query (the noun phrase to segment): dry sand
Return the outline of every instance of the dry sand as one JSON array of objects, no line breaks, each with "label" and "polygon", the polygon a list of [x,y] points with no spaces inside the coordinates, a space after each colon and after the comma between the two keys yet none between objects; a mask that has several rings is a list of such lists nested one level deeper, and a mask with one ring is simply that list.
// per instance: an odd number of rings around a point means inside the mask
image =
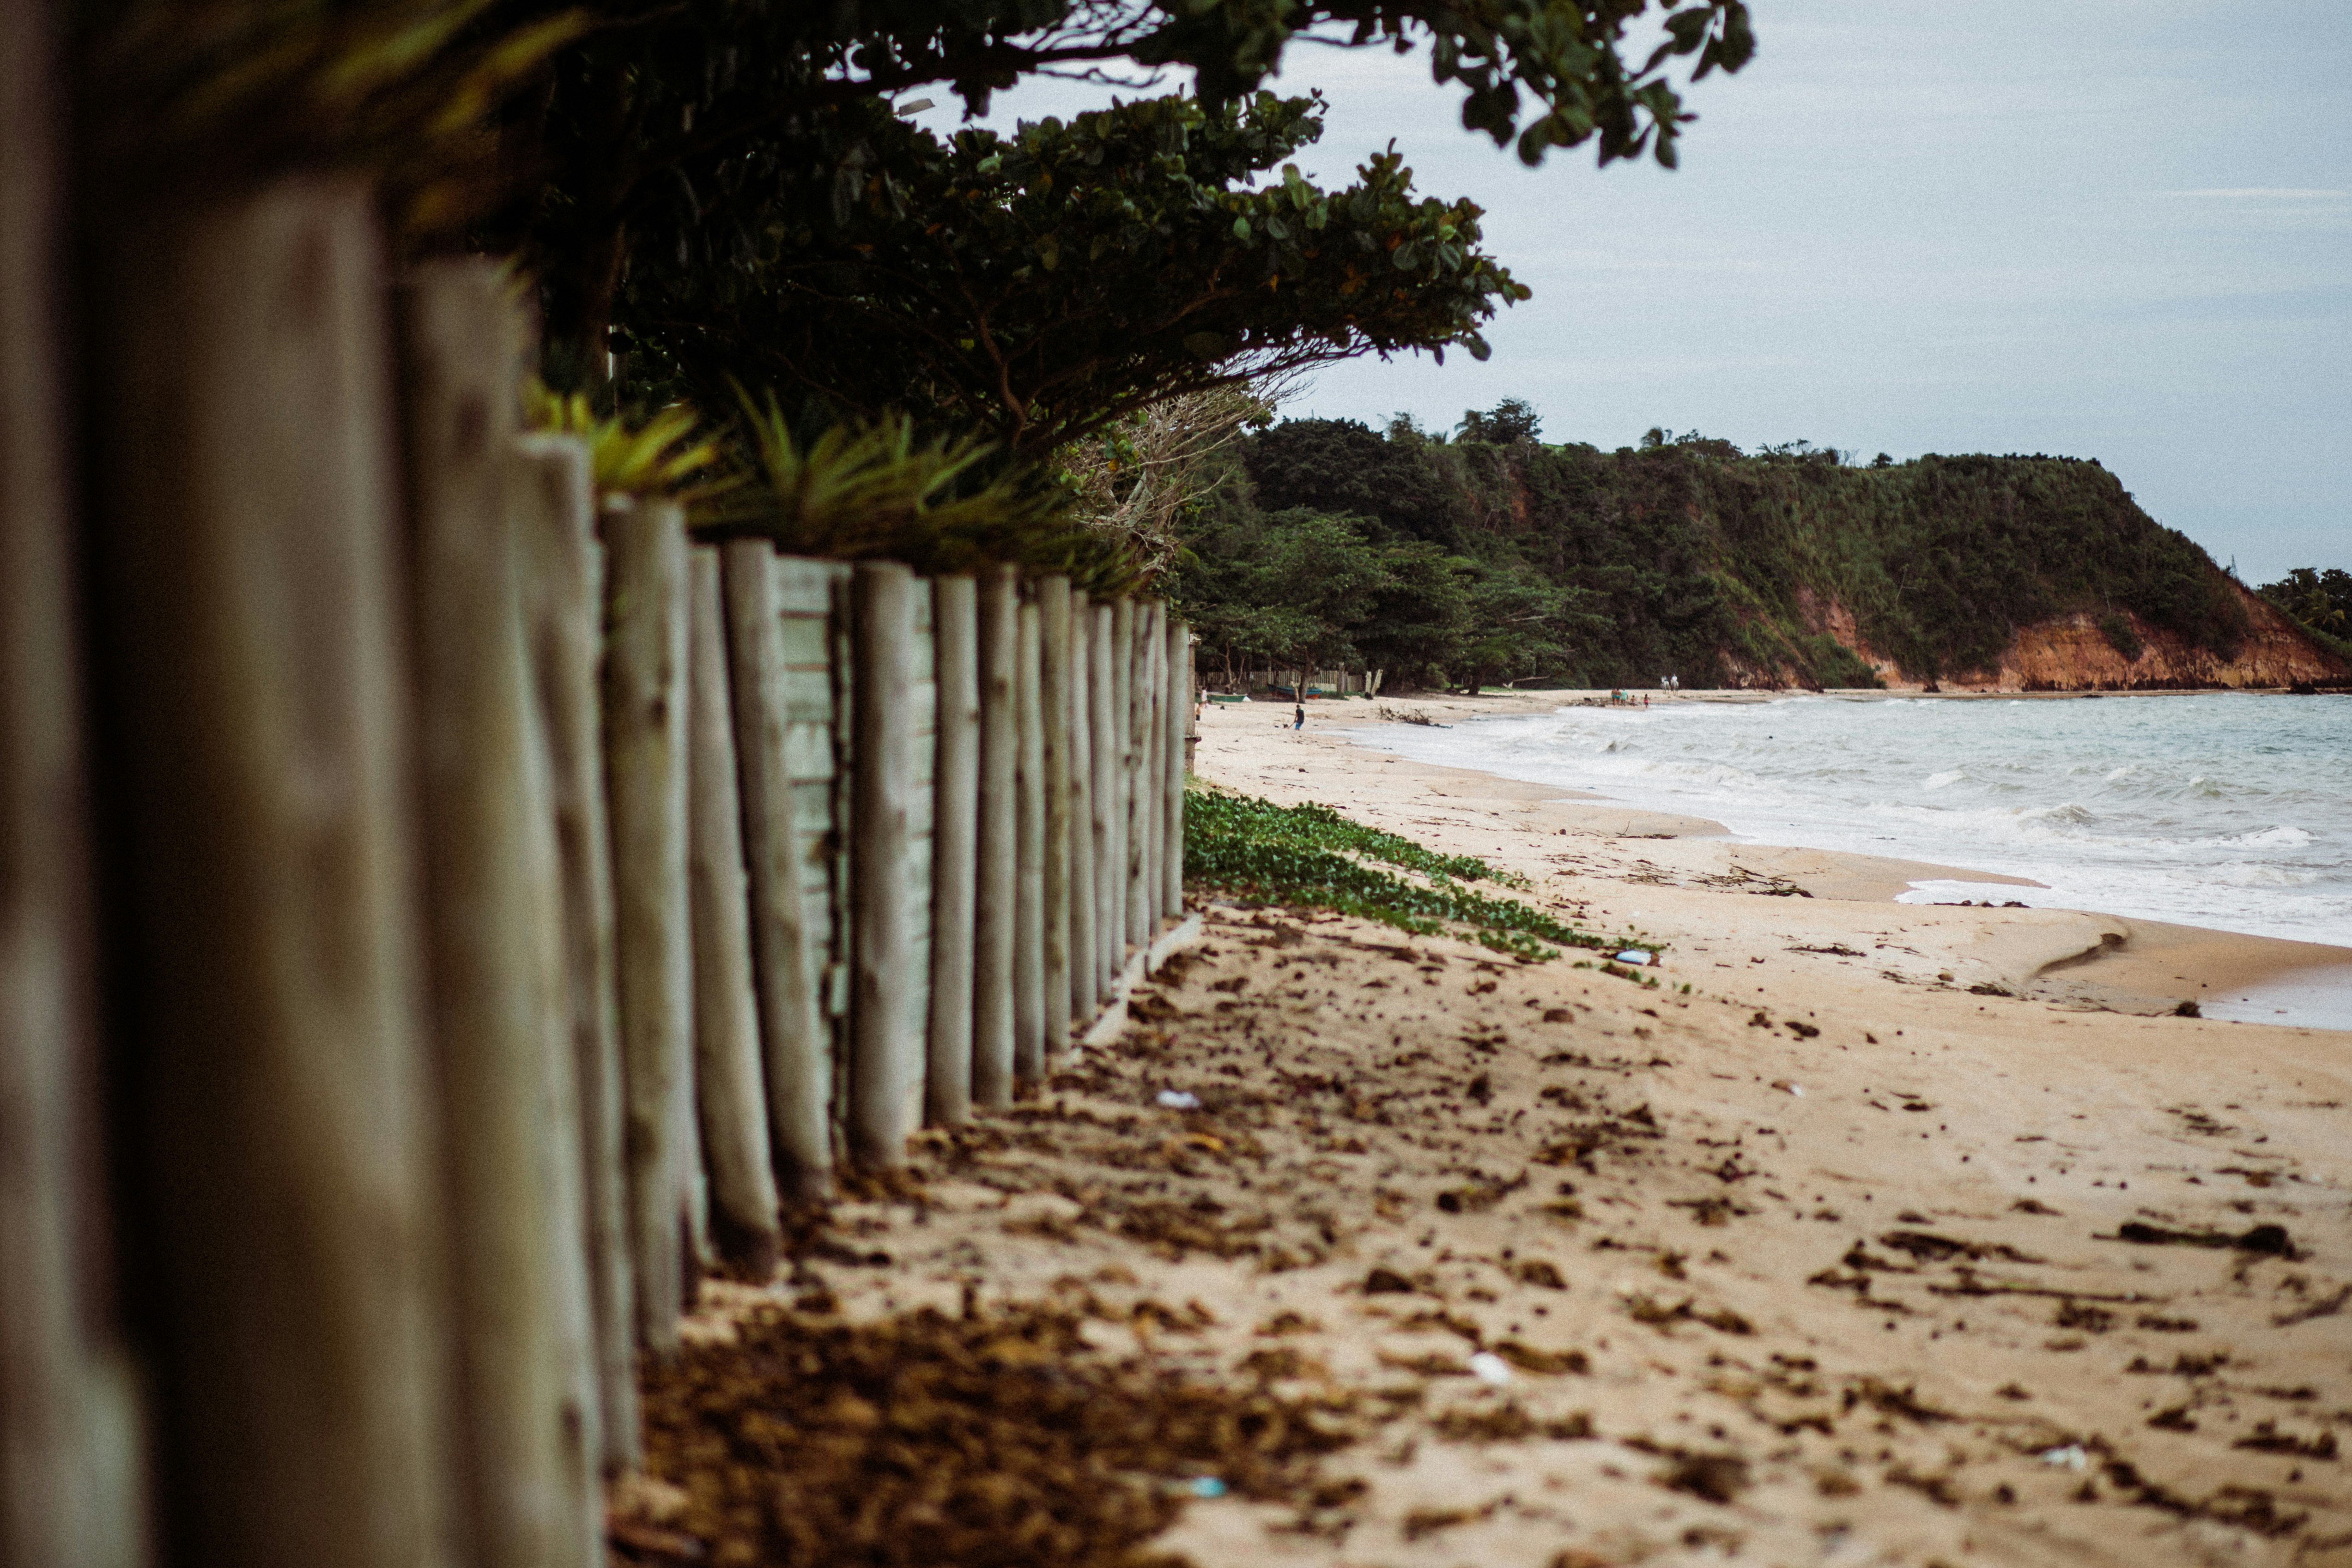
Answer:
[{"label": "dry sand", "polygon": [[[2352,1565],[2352,1035],[2169,1016],[2200,990],[2349,954],[2058,911],[1895,905],[1890,894],[1941,868],[1728,843],[1708,824],[1373,754],[1255,705],[1210,710],[1197,762],[1205,779],[1284,801],[1309,800],[1527,876],[1537,898],[1591,927],[1664,944],[1653,987],[1563,958],[1530,965],[1353,920],[1205,904],[1206,936],[1138,998],[1124,1038],[1074,1061],[1039,1103],[926,1141],[917,1199],[841,1205],[831,1253],[798,1264],[797,1289],[822,1283],[854,1320],[932,1304],[1062,1301],[1106,1350],[1353,1407],[1358,1440],[1326,1461],[1319,1497],[1197,1501],[1157,1544],[1201,1563],[1584,1568],[1642,1562]],[[699,1333],[720,1337],[754,1291],[713,1287]],[[1158,1108],[1167,1089],[1197,1096],[1197,1111]]]}]

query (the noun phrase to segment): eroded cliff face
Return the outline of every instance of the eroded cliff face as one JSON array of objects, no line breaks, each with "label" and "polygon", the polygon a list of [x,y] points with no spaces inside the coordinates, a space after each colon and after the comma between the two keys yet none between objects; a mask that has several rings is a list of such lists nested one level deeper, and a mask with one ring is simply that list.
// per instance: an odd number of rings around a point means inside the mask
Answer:
[{"label": "eroded cliff face", "polygon": [[[2336,682],[2352,676],[2352,665],[2315,646],[2288,618],[2261,598],[2239,586],[2249,630],[2235,656],[2227,659],[2126,613],[2122,618],[2141,647],[2137,656],[2126,657],[2090,612],[2076,612],[2022,629],[2011,641],[1993,669],[1943,677],[1942,689],[1971,691],[2044,691],[2244,688],[2284,688],[2302,683]],[[1924,689],[1859,637],[1853,614],[1834,601],[1804,605],[1812,629],[1833,636],[1870,663],[1888,689]]]}]

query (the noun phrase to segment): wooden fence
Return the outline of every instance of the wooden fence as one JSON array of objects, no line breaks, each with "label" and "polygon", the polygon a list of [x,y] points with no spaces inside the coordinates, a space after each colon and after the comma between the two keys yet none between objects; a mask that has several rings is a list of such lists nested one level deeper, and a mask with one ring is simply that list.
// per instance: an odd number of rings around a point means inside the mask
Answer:
[{"label": "wooden fence", "polygon": [[957,1123],[1036,1088],[1181,918],[1183,757],[1192,665],[1186,629],[1156,601],[1091,601],[1060,577],[918,577],[901,564],[789,559],[758,540],[695,545],[675,504],[597,496],[582,444],[515,429],[528,333],[509,288],[487,262],[440,261],[389,286],[367,189],[329,178],[290,182],[230,206],[159,216],[89,288],[88,380],[114,432],[68,483],[50,186],[17,57],[0,50],[10,176],[0,191],[0,1565],[578,1568],[603,1562],[603,1485],[637,1461],[636,1357],[667,1354],[703,1270],[773,1270],[786,1207],[826,1197],[842,1169],[897,1166],[919,1126]]}]

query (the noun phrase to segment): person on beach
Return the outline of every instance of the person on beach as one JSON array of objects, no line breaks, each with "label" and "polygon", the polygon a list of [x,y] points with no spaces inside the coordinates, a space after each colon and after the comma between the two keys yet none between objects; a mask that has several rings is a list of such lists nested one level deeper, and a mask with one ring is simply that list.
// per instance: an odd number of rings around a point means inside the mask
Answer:
[{"label": "person on beach", "polygon": [[1305,711],[1302,699],[1296,706],[1293,727],[1294,733],[1302,730],[1305,717]]}]

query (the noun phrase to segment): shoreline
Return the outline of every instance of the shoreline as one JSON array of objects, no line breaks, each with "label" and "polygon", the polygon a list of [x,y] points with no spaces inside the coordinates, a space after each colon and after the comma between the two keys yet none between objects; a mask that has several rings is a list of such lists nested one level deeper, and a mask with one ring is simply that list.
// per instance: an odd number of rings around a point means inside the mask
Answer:
[{"label": "shoreline", "polygon": [[[1943,985],[1982,987],[2074,1009],[2151,1016],[2211,1001],[2227,1005],[2227,1021],[2352,1030],[2352,999],[2331,1007],[2332,988],[2314,993],[2312,981],[2352,972],[2352,948],[2091,911],[1894,902],[1916,882],[1952,881],[1990,889],[2043,885],[2011,873],[1848,852],[1734,841],[1725,825],[1696,815],[1647,810],[1584,790],[1407,758],[1310,726],[1296,736],[1266,716],[1286,704],[1209,705],[1196,765],[1201,776],[1288,804],[1313,798],[1391,831],[1427,840],[1432,816],[1412,814],[1415,800],[1443,805],[1457,835],[1478,821],[1511,830],[1486,849],[1444,839],[1443,847],[1504,864],[1544,886],[1573,861],[1569,875],[1615,880],[1662,934],[1669,922],[1704,932],[1718,911],[1666,894],[1778,893],[1772,901],[1890,905],[1935,931],[1945,960],[1930,966],[1891,966],[1881,976],[1953,974]],[[1543,714],[1600,694],[1549,690],[1493,698],[1454,695],[1387,697],[1308,708],[1309,719],[1343,720],[1349,730],[1494,716]],[[1664,702],[1764,702],[1787,694],[1683,693]],[[1570,840],[1575,852],[1564,860],[1559,845],[1532,848],[1527,837]],[[2023,695],[2058,696],[2195,695],[2156,693]],[[1828,932],[1841,922],[1817,915],[1806,922]],[[1882,701],[1910,694],[1852,694]],[[1342,757],[1374,760],[1350,768]]]}]

